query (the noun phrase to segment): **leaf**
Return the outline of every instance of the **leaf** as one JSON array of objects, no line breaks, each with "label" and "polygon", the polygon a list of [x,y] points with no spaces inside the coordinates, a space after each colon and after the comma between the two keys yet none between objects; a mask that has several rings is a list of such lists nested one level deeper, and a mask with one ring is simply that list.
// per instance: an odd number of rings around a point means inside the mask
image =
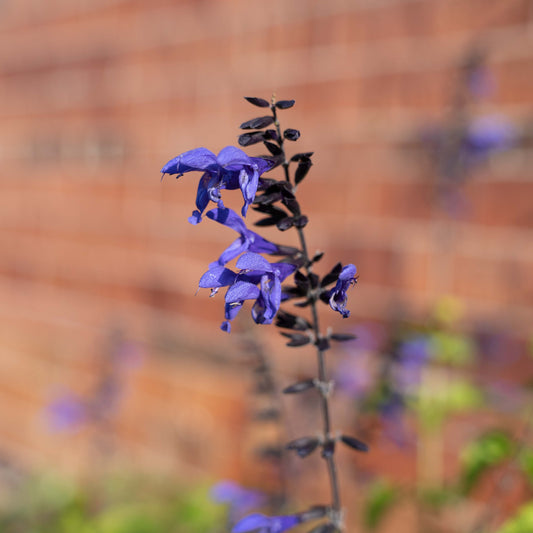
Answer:
[{"label": "leaf", "polygon": [[293,107],[295,103],[295,100],[280,100],[275,104],[278,109],[287,109]]},{"label": "leaf", "polygon": [[279,447],[275,446],[270,446],[266,445],[268,446],[263,446],[257,449],[256,450],[256,454],[260,457],[272,459],[279,459],[283,454],[283,449]]},{"label": "leaf", "polygon": [[263,141],[265,136],[264,137],[264,132],[260,131],[254,132],[241,134],[238,138],[239,145],[244,147],[253,145]]},{"label": "leaf", "polygon": [[315,153],[313,152],[307,152],[303,153],[298,153],[292,156],[290,160],[296,162],[304,160],[310,160],[311,156]]},{"label": "leaf", "polygon": [[283,134],[284,138],[290,141],[297,141],[301,135],[299,130],[289,128],[285,130]]},{"label": "leaf", "polygon": [[304,334],[294,333],[281,332],[281,336],[282,335],[290,339],[290,340],[286,345],[290,347],[298,347],[306,345],[310,343],[311,339],[308,335]]},{"label": "leaf", "polygon": [[520,467],[526,476],[530,484],[533,488],[533,449],[527,448],[528,449],[523,449],[521,453],[520,452],[519,463]]},{"label": "leaf", "polygon": [[282,202],[291,212],[293,215],[300,216],[301,213],[299,204],[296,199],[297,198],[291,198],[283,197]]},{"label": "leaf", "polygon": [[266,100],[261,98],[255,97],[244,97],[248,102],[255,106],[260,107],[269,107],[270,103]]},{"label": "leaf", "polygon": [[358,451],[363,452],[368,452],[369,448],[368,445],[358,439],[354,437],[343,435],[341,437],[341,441],[348,446]]},{"label": "leaf", "polygon": [[501,528],[497,530],[497,533],[531,533],[533,530],[533,502],[529,502],[518,509],[518,512],[512,517],[505,522]]},{"label": "leaf", "polygon": [[325,287],[331,284],[336,282],[338,279],[338,277],[342,270],[342,263],[338,262],[332,269],[322,280],[321,283],[321,287]]},{"label": "leaf", "polygon": [[297,185],[305,178],[309,171],[312,165],[312,163],[310,159],[306,160],[304,160],[300,161],[296,170],[295,175],[295,184]]},{"label": "leaf", "polygon": [[267,141],[263,141],[265,146],[269,151],[272,155],[277,156],[283,154],[283,152],[281,148],[277,145],[273,143]]},{"label": "leaf", "polygon": [[279,310],[276,316],[276,325],[277,327],[295,330],[305,331],[313,328],[309,321],[304,318],[287,312],[283,310]]},{"label": "leaf", "polygon": [[463,492],[468,494],[479,481],[485,472],[491,468],[496,466],[511,457],[514,450],[514,446],[510,437],[504,431],[491,431],[483,435],[473,442],[464,450],[462,458],[462,471],[460,484]]},{"label": "leaf", "polygon": [[304,228],[308,223],[308,217],[305,215],[299,215],[301,216],[294,217],[294,223],[293,223],[296,228]]},{"label": "leaf", "polygon": [[287,449],[296,451],[299,457],[303,458],[309,455],[317,448],[319,444],[319,440],[315,437],[302,437],[292,441],[287,444]]},{"label": "leaf", "polygon": [[394,504],[398,499],[397,490],[385,482],[379,481],[370,488],[364,509],[364,522],[366,527],[371,531],[377,530],[387,512]]},{"label": "leaf", "polygon": [[261,117],[257,117],[253,119],[246,121],[240,125],[240,129],[260,129],[264,128],[268,126],[274,122],[274,118],[271,116],[265,116]]},{"label": "leaf", "polygon": [[295,383],[285,388],[282,392],[285,394],[291,394],[300,393],[308,390],[315,387],[315,382],[313,378],[311,378],[306,380]]},{"label": "leaf", "polygon": [[352,340],[357,339],[357,336],[352,334],[344,333],[334,333],[330,335],[330,339],[339,342],[344,342]]},{"label": "leaf", "polygon": [[325,252],[321,251],[317,251],[314,255],[311,260],[312,263],[315,263],[319,261],[323,258]]},{"label": "leaf", "polygon": [[275,408],[266,408],[268,409],[263,409],[259,411],[254,414],[254,419],[259,420],[278,420],[280,417],[280,413],[279,409]]},{"label": "leaf", "polygon": [[277,222],[276,227],[281,231],[285,231],[291,228],[294,224],[294,218],[292,217],[287,217]]}]

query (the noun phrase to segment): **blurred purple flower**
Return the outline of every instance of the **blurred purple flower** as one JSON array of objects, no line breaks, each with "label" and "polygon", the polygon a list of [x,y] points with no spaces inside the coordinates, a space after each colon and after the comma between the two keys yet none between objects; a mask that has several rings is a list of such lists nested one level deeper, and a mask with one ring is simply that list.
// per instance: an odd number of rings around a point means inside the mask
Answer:
[{"label": "blurred purple flower", "polygon": [[405,403],[402,395],[396,392],[391,392],[382,402],[379,406],[379,410],[383,427],[383,434],[387,441],[391,441],[401,447],[406,445],[409,441],[409,437],[405,422]]},{"label": "blurred purple flower", "polygon": [[233,481],[229,480],[225,480],[218,483],[213,486],[210,491],[210,496],[213,501],[217,503],[225,504],[229,506],[229,515],[230,523],[234,523],[241,518],[252,509],[260,507],[266,503],[266,495],[260,491],[247,489]]},{"label": "blurred purple flower", "polygon": [[370,358],[373,354],[359,352],[348,355],[340,361],[335,370],[334,381],[338,389],[356,400],[362,398],[371,390],[374,380],[370,370]]},{"label": "blurred purple flower", "polygon": [[465,149],[472,159],[470,162],[474,164],[477,160],[485,158],[492,152],[509,148],[513,144],[515,137],[515,131],[510,122],[502,117],[494,115],[484,115],[476,118],[470,122],[466,131],[465,138]]},{"label": "blurred purple flower", "polygon": [[416,336],[403,341],[398,348],[398,358],[395,364],[394,375],[396,388],[404,393],[408,393],[412,388],[420,383],[420,377],[422,368],[428,361],[431,356],[431,342],[429,338],[425,336]]},{"label": "blurred purple flower", "polygon": [[269,517],[259,513],[255,513],[244,518],[236,524],[231,533],[246,533],[250,532],[257,533],[281,533],[293,527],[301,522],[301,520],[298,515],[278,516]]},{"label": "blurred purple flower", "polygon": [[466,79],[466,85],[469,92],[474,98],[485,98],[494,93],[496,84],[493,76],[489,69],[482,65],[478,65],[474,68],[469,69]]},{"label": "blurred purple flower", "polygon": [[79,398],[70,393],[64,393],[51,402],[47,409],[47,415],[49,426],[52,431],[63,431],[76,430],[87,418],[87,409],[85,403]]}]

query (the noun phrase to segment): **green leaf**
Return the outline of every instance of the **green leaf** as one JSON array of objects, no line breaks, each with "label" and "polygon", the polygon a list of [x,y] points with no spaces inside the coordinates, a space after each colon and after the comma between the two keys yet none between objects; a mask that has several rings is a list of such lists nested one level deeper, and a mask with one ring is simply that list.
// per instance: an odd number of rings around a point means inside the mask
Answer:
[{"label": "green leaf", "polygon": [[473,363],[475,359],[475,349],[473,341],[465,335],[436,331],[431,338],[431,353],[435,354],[434,359],[436,361],[456,366],[466,366]]},{"label": "green leaf", "polygon": [[533,502],[530,502],[519,509],[516,515],[503,524],[503,526],[496,533],[531,533],[533,530]]},{"label": "green leaf", "polygon": [[530,448],[522,450],[520,454],[519,462],[520,466],[526,477],[531,486],[533,486],[533,449]]},{"label": "green leaf", "polygon": [[398,499],[398,490],[394,487],[384,481],[378,481],[370,488],[366,502],[363,518],[365,526],[369,531],[375,531],[382,521],[386,514]]},{"label": "green leaf", "polygon": [[465,449],[461,460],[462,464],[462,470],[460,486],[464,493],[469,493],[479,481],[483,474],[491,468],[500,464],[512,456],[515,446],[508,434],[502,431],[492,431],[483,435],[472,443]]}]

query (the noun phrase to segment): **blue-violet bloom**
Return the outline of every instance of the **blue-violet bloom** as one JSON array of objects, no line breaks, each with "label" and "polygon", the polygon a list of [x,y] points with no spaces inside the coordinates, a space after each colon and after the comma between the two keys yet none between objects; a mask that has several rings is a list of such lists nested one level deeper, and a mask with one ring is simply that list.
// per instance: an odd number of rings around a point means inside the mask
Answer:
[{"label": "blue-violet bloom", "polygon": [[255,513],[248,516],[239,521],[232,530],[232,533],[246,533],[250,532],[259,533],[281,533],[295,526],[301,522],[300,517],[296,515],[278,516],[270,517],[259,513]]},{"label": "blue-violet bloom", "polygon": [[65,393],[54,400],[48,407],[48,419],[50,427],[53,431],[61,431],[74,430],[84,423],[87,418],[87,407],[83,400],[71,393]]},{"label": "blue-violet bloom", "polygon": [[191,171],[203,171],[204,173],[199,182],[196,201],[197,208],[189,219],[192,224],[196,224],[201,221],[203,212],[211,200],[222,209],[221,189],[227,189],[231,190],[240,188],[244,199],[244,203],[241,215],[245,216],[249,206],[254,200],[258,185],[260,176],[274,166],[273,162],[262,158],[250,157],[239,148],[227,146],[216,155],[205,148],[197,148],[186,152],[174,158],[164,165],[161,171],[163,175],[167,174],[180,176]]},{"label": "blue-violet bloom", "polygon": [[231,523],[234,523],[241,518],[252,509],[260,507],[266,502],[266,495],[260,491],[247,489],[235,482],[230,480],[224,480],[214,485],[210,491],[210,496],[213,501],[217,503],[225,504],[229,506],[229,518]]},{"label": "blue-violet bloom", "polygon": [[335,311],[338,311],[345,318],[349,317],[350,311],[346,309],[347,297],[347,291],[352,285],[356,283],[356,267],[352,264],[347,264],[342,270],[340,274],[335,287],[330,291],[329,300],[330,307]]},{"label": "blue-violet bloom", "polygon": [[279,247],[247,228],[244,221],[239,215],[229,208],[217,208],[206,212],[207,217],[231,228],[238,232],[240,235],[221,255],[216,263],[223,266],[236,257],[247,251],[259,253],[275,254],[279,251]]},{"label": "blue-violet bloom", "polygon": [[208,271],[200,278],[199,288],[210,288],[213,296],[221,287],[228,286],[225,298],[225,320],[221,326],[222,330],[229,332],[231,328],[230,323],[237,315],[246,300],[256,300],[252,309],[252,317],[257,324],[268,324],[272,322],[278,310],[282,300],[281,282],[296,270],[297,266],[287,263],[270,263],[260,255],[248,251],[237,260],[236,267],[240,270],[238,274],[216,263],[211,264]]}]

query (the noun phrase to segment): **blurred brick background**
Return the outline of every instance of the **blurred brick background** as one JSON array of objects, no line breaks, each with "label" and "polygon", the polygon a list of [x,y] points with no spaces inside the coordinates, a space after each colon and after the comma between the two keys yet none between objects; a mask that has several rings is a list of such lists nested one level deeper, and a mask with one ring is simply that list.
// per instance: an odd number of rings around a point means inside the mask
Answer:
[{"label": "blurred brick background", "polygon": [[[242,96],[294,98],[297,106],[282,113],[282,126],[301,129],[302,137],[294,149],[315,151],[314,168],[300,187],[303,205],[311,220],[308,233],[311,248],[325,250],[324,270],[338,260],[357,264],[361,281],[351,297],[352,321],[388,319],[391,308],[401,303],[413,316],[423,316],[441,294],[451,294],[463,300],[467,323],[485,320],[527,336],[533,319],[533,212],[532,151],[526,137],[533,111],[533,3],[525,0],[303,0],[256,2],[245,0],[47,0],[2,1],[0,11],[0,454],[19,464],[81,469],[87,458],[85,433],[65,437],[48,432],[42,409],[62,387],[82,393],[93,387],[109,333],[118,328],[141,352],[142,365],[128,374],[115,433],[123,460],[188,474],[241,475],[244,461],[237,436],[247,422],[246,393],[250,381],[246,369],[221,363],[236,350],[231,338],[217,330],[222,316],[222,299],[209,300],[205,291],[195,295],[198,278],[234,235],[223,227],[187,225],[198,181],[193,175],[160,181],[159,169],[168,159],[199,145],[215,151],[236,142],[239,124],[256,113]],[[446,117],[460,64],[473,44],[482,44],[497,89],[478,111],[504,114],[519,131],[521,141],[474,172],[462,189],[469,209],[465,217],[450,218],[435,206],[433,172],[416,137],[424,125]],[[341,323],[328,313],[329,323]]]}]

